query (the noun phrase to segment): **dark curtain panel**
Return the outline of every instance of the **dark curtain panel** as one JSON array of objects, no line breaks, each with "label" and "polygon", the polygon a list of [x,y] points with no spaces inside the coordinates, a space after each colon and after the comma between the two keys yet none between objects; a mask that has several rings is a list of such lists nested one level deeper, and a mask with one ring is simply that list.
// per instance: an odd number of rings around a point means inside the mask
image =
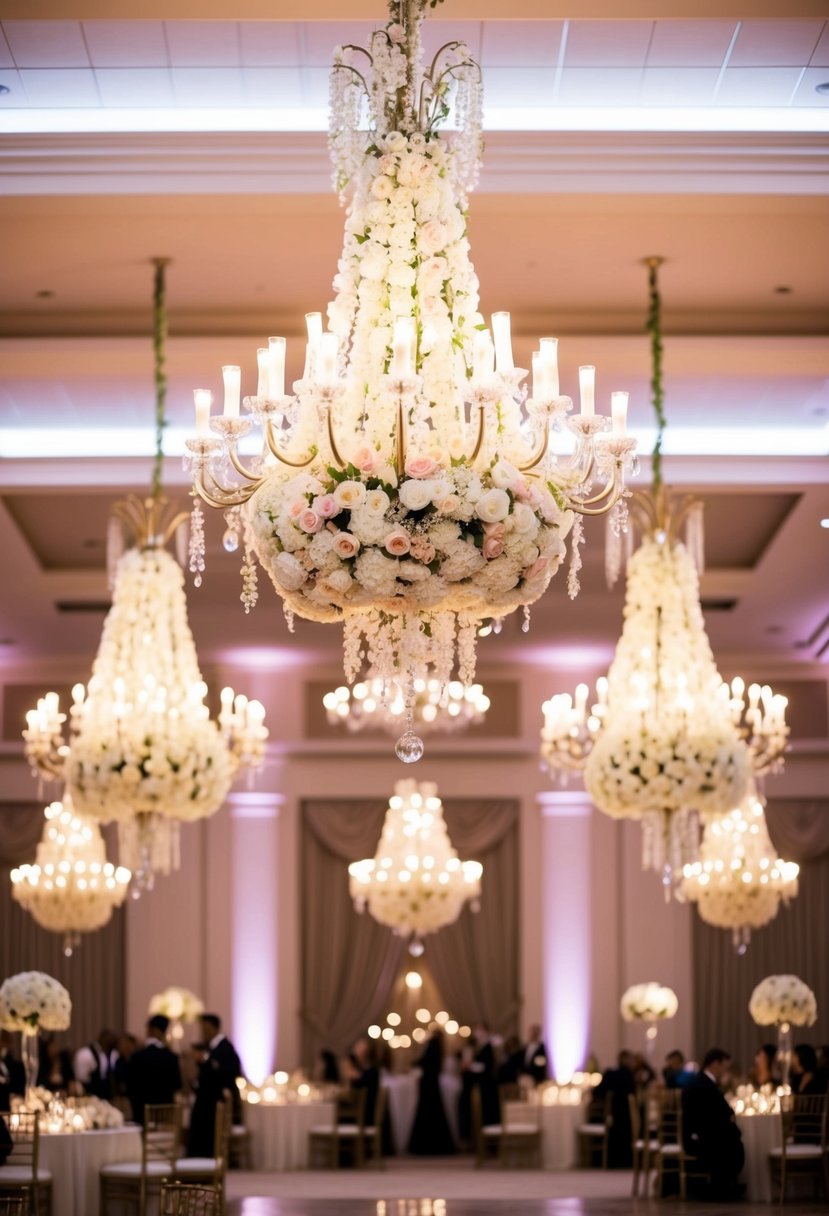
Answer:
[{"label": "dark curtain panel", "polygon": [[125,1008],[124,909],[116,909],[109,924],[95,933],[83,935],[81,945],[68,960],[64,955],[61,935],[44,931],[12,900],[10,872],[15,865],[33,861],[43,825],[43,802],[28,804],[0,804],[0,980],[21,971],[38,970],[51,975],[66,987],[72,1000],[73,1010],[71,1028],[59,1037],[61,1042],[74,1048],[89,1042],[103,1026],[111,1027],[117,1031],[124,1028]]},{"label": "dark curtain panel", "polygon": [[[374,855],[386,809],[384,801],[327,800],[304,803],[301,859],[303,1059],[311,1066],[322,1046],[342,1053],[372,1022],[382,1019],[407,943],[366,914],[356,914],[348,892],[348,862]],[[425,938],[430,968],[455,1017],[472,1023],[484,1017],[494,1029],[510,1031],[516,1025],[518,1010],[518,885],[517,802],[446,801],[444,807],[448,832],[461,858],[479,859],[484,865],[481,910],[477,915],[465,909],[457,923]]]},{"label": "dark curtain panel", "polygon": [[710,1045],[724,1046],[746,1071],[760,1043],[776,1040],[776,1029],[756,1027],[747,1010],[752,988],[769,974],[796,974],[816,993],[819,1020],[813,1028],[793,1028],[794,1042],[829,1043],[829,951],[825,940],[829,923],[829,854],[823,845],[829,813],[829,802],[790,801],[769,803],[768,823],[777,848],[785,859],[801,861],[799,896],[786,908],[781,908],[773,922],[752,934],[747,954],[740,958],[733,949],[730,932],[710,928],[695,915],[693,929],[695,1051],[698,1058]]}]

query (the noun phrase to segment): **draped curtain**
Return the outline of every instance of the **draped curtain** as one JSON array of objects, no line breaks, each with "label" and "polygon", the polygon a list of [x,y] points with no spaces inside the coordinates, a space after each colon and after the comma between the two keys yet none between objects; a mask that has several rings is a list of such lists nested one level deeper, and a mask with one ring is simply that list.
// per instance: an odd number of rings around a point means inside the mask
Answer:
[{"label": "draped curtain", "polygon": [[0,981],[21,971],[38,970],[53,976],[69,990],[73,1006],[71,1028],[59,1037],[61,1042],[74,1048],[89,1042],[105,1025],[118,1031],[124,1028],[125,1002],[124,916],[122,909],[116,909],[109,924],[95,933],[83,935],[81,944],[68,959],[64,956],[61,935],[45,931],[11,897],[10,871],[15,865],[33,861],[44,823],[42,803],[0,804]]},{"label": "draped curtain", "polygon": [[[370,918],[368,913],[357,915],[348,892],[348,862],[375,855],[387,804],[379,801],[323,800],[304,803],[301,860],[303,1058],[310,1066],[323,1046],[343,1053],[370,1023],[382,1020],[395,979],[403,964],[407,942]],[[453,1016],[472,1025],[483,1018],[497,1031],[508,1032],[516,1028],[518,1011],[518,802],[511,801],[446,800],[444,810],[448,832],[461,858],[481,860],[484,867],[480,913],[466,907],[456,923],[425,938],[430,970]]]},{"label": "draped curtain", "polygon": [[695,915],[693,929],[695,1051],[697,1058],[710,1046],[719,1045],[730,1051],[743,1070],[747,1070],[760,1043],[775,1041],[776,1029],[756,1027],[748,1013],[748,1002],[753,988],[768,974],[796,974],[810,986],[817,997],[818,1021],[814,1028],[794,1028],[794,1042],[829,1043],[829,952],[826,948],[825,931],[829,921],[829,800],[771,800],[767,808],[767,823],[776,849],[785,860],[796,860],[801,864],[799,894],[787,909],[782,907],[773,922],[752,934],[748,952],[740,958],[733,948],[730,933],[707,926]]}]

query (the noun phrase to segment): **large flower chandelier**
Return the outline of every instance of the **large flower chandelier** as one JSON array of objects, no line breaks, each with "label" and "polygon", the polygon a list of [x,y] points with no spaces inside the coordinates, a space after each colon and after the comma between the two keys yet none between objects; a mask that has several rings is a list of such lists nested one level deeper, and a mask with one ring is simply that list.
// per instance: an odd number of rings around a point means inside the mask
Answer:
[{"label": "large flower chandelier", "polygon": [[37,847],[35,864],[19,866],[11,871],[12,896],[44,929],[64,935],[64,954],[70,956],[80,941],[80,935],[102,928],[111,918],[113,909],[123,903],[131,876],[130,870],[107,861],[104,841],[97,823],[76,815],[67,793],[62,802],[55,802],[46,807],[43,835]]},{"label": "large flower chandelier", "polygon": [[[573,530],[572,594],[576,593],[581,514],[603,514],[620,498],[636,445],[625,434],[627,393],[613,396],[611,421],[595,414],[593,367],[580,368],[581,413],[567,419],[573,401],[559,393],[556,339],[542,339],[533,361],[531,394],[522,386],[528,372],[513,365],[508,313],[494,314],[491,334],[478,312],[478,289],[466,235],[466,196],[479,170],[481,109],[480,70],[462,43],[449,42],[424,71],[419,33],[427,0],[391,0],[389,25],[372,36],[370,51],[348,46],[337,51],[332,77],[330,142],[338,188],[350,196],[343,248],[324,334],[321,314],[310,314],[304,371],[290,393],[285,392],[285,339],[273,338],[259,353],[258,392],[243,399],[251,417],[239,417],[241,368],[224,367],[224,415],[210,418],[211,393],[196,389],[197,436],[187,442],[187,462],[200,498],[232,515],[234,535],[245,538],[243,601],[248,609],[256,602],[255,557],[270,577],[287,613],[322,622],[344,622],[344,667],[349,684],[361,674],[406,682],[417,676],[474,681],[476,631],[481,621],[527,607],[543,593],[565,555],[565,537]],[[239,441],[255,423],[263,429],[264,456],[248,466],[239,455]],[[554,456],[551,433],[565,427],[574,446],[569,457]],[[452,107],[460,130],[448,137],[437,129]],[[198,553],[192,566],[200,576],[204,553]]]},{"label": "large flower chandelier", "polygon": [[699,860],[685,865],[678,895],[696,903],[700,918],[712,926],[730,930],[738,953],[745,953],[752,929],[759,929],[775,918],[782,901],[785,905],[798,894],[798,864],[778,859],[768,833],[762,801],[752,788],[740,805],[706,825],[701,843]]},{"label": "large flower chandelier", "polygon": [[267,736],[262,705],[224,690],[218,723],[211,719],[187,614],[182,571],[165,547],[188,517],[173,514],[161,491],[162,433],[165,422],[164,340],[167,332],[164,304],[164,259],[155,262],[156,451],[151,494],[144,502],[132,497],[114,507],[116,517],[134,543],[115,563],[112,607],[107,616],[89,684],[74,686],[67,743],[63,734],[66,720],[56,694],[49,692],[27,716],[26,752],[34,771],[65,783],[76,812],[85,818],[118,824],[120,861],[135,873],[135,893],[152,886],[154,872],[167,873],[179,865],[179,823],[211,816],[222,805],[238,767],[260,765]]},{"label": "large flower chandelier", "polygon": [[352,734],[367,729],[380,729],[398,735],[402,723],[412,716],[412,725],[421,734],[432,732],[447,733],[457,731],[482,722],[491,702],[480,684],[465,686],[459,681],[443,683],[435,678],[414,677],[411,688],[414,698],[413,706],[407,704],[407,691],[396,681],[385,681],[379,678],[359,682],[350,689],[343,685],[325,694],[323,702],[328,722],[333,726],[345,725]]},{"label": "large flower chandelier", "polygon": [[478,861],[460,861],[449,837],[443,815],[443,808],[434,783],[404,779],[396,782],[394,795],[390,799],[375,857],[349,864],[349,889],[358,911],[368,910],[373,918],[401,935],[413,935],[412,954],[422,953],[421,938],[457,920],[465,901],[478,899],[483,868]]},{"label": "large flower chandelier", "polygon": [[[643,825],[643,865],[660,871],[667,890],[683,864],[697,857],[699,816],[706,820],[725,813],[744,798],[750,769],[749,751],[740,733],[739,696],[731,696],[716,668],[701,611],[698,576],[702,548],[700,505],[690,498],[679,500],[668,492],[661,477],[661,447],[665,421],[662,387],[661,303],[656,276],[661,259],[648,259],[651,306],[648,325],[652,342],[652,396],[658,424],[650,492],[633,495],[631,513],[642,534],[641,545],[629,560],[623,631],[606,681],[598,689],[598,700],[588,709],[588,689],[580,687],[575,702],[556,698],[546,704],[541,753],[549,767],[566,771],[583,766],[585,787],[598,808],[612,817],[638,819]],[[618,574],[622,534],[628,530],[627,506],[622,501],[612,515],[609,573]]]}]

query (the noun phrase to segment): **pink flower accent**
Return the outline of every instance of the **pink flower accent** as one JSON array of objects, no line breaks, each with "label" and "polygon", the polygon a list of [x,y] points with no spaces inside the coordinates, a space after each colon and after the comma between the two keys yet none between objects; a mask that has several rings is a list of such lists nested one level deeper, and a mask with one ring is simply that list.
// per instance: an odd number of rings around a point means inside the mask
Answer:
[{"label": "pink flower accent", "polygon": [[376,453],[372,451],[369,447],[364,446],[357,451],[352,458],[351,463],[363,473],[367,474],[374,471],[376,460]]},{"label": "pink flower accent", "polygon": [[306,508],[299,516],[297,520],[297,524],[299,528],[307,533],[312,534],[316,533],[321,529],[323,521],[321,517],[311,508]]},{"label": "pink flower accent", "polygon": [[293,503],[289,509],[289,514],[292,519],[296,520],[306,508],[306,503],[302,500],[298,500]]},{"label": "pink flower accent", "polygon": [[394,556],[398,557],[403,556],[409,552],[411,547],[411,538],[408,532],[402,528],[396,528],[388,533],[383,543],[387,552]]},{"label": "pink flower accent", "polygon": [[329,519],[338,514],[341,509],[334,499],[333,495],[327,494],[315,497],[312,504],[313,511],[322,519]]},{"label": "pink flower accent", "polygon": [[413,457],[406,461],[405,470],[409,477],[421,479],[431,477],[440,470],[440,464],[430,456],[420,456],[418,457]]},{"label": "pink flower accent", "polygon": [[504,550],[504,543],[502,539],[492,536],[485,536],[482,547],[482,555],[487,560],[492,560],[500,556]]},{"label": "pink flower accent", "polygon": [[425,564],[429,564],[434,559],[436,551],[434,545],[426,537],[418,535],[412,538],[410,549],[412,556]]},{"label": "pink flower accent", "polygon": [[540,556],[525,573],[525,579],[532,580],[545,572],[550,560],[546,557]]},{"label": "pink flower accent", "polygon": [[484,534],[486,538],[503,541],[505,537],[506,531],[505,524],[500,521],[498,522],[490,522],[484,523]]},{"label": "pink flower accent", "polygon": [[354,557],[360,549],[360,541],[350,533],[346,532],[338,532],[334,542],[334,550],[338,557],[344,560]]}]

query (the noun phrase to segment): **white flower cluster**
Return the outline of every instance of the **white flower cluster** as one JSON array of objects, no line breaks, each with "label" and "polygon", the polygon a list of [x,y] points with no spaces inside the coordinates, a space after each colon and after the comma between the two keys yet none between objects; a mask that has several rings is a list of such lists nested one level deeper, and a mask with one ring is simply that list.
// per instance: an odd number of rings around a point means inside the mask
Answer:
[{"label": "white flower cluster", "polygon": [[623,1018],[626,1022],[668,1020],[675,1016],[678,1009],[678,999],[674,991],[653,981],[635,985],[627,989],[621,998],[620,1011]]},{"label": "white flower cluster", "polygon": [[[124,1125],[124,1114],[112,1104],[100,1098],[91,1096],[84,1099],[77,1104],[73,1117],[73,1121],[79,1116],[85,1129],[92,1130],[119,1128]],[[78,1127],[77,1121],[73,1126]]]},{"label": "white flower cluster", "polygon": [[34,971],[19,973],[5,980],[0,988],[0,1028],[32,1035],[41,1030],[61,1031],[69,1027],[72,1007],[69,993],[57,980],[41,972]]},{"label": "white flower cluster", "polygon": [[814,992],[795,975],[773,975],[765,978],[754,988],[749,1001],[749,1013],[755,1023],[759,1026],[788,1024],[796,1026],[813,1026],[817,1020],[817,1004]]},{"label": "white flower cluster", "polygon": [[465,467],[444,467],[434,455],[409,460],[406,475],[399,483],[390,467],[376,465],[370,453],[364,452],[359,467],[352,465],[342,474],[332,469],[315,477],[304,472],[286,482],[273,478],[251,498],[254,543],[260,560],[289,606],[303,616],[328,622],[371,609],[394,615],[450,611],[475,617],[498,616],[539,598],[562,559],[573,514],[560,510],[549,490],[529,485],[515,467],[500,459],[481,475]]},{"label": "white flower cluster", "polygon": [[181,987],[171,986],[151,998],[148,1011],[148,1016],[162,1015],[174,1020],[185,1022],[194,1022],[204,1011],[203,1002],[193,992]]},{"label": "white flower cluster", "polygon": [[180,820],[193,820],[211,815],[220,807],[230,787],[233,771],[229,751],[203,700],[208,690],[201,678],[193,639],[188,624],[181,568],[165,550],[128,550],[118,564],[112,607],[106,619],[86,698],[77,700],[72,709],[73,736],[66,779],[78,814],[103,821],[128,820],[138,814],[156,813]]},{"label": "white flower cluster", "polygon": [[637,819],[653,811],[667,814],[692,809],[704,816],[721,815],[742,801],[749,776],[749,756],[717,691],[721,683],[703,624],[696,568],[682,544],[647,537],[631,559],[628,576],[624,627],[608,677],[607,710],[604,726],[585,765],[585,785],[597,807],[611,816]]}]

